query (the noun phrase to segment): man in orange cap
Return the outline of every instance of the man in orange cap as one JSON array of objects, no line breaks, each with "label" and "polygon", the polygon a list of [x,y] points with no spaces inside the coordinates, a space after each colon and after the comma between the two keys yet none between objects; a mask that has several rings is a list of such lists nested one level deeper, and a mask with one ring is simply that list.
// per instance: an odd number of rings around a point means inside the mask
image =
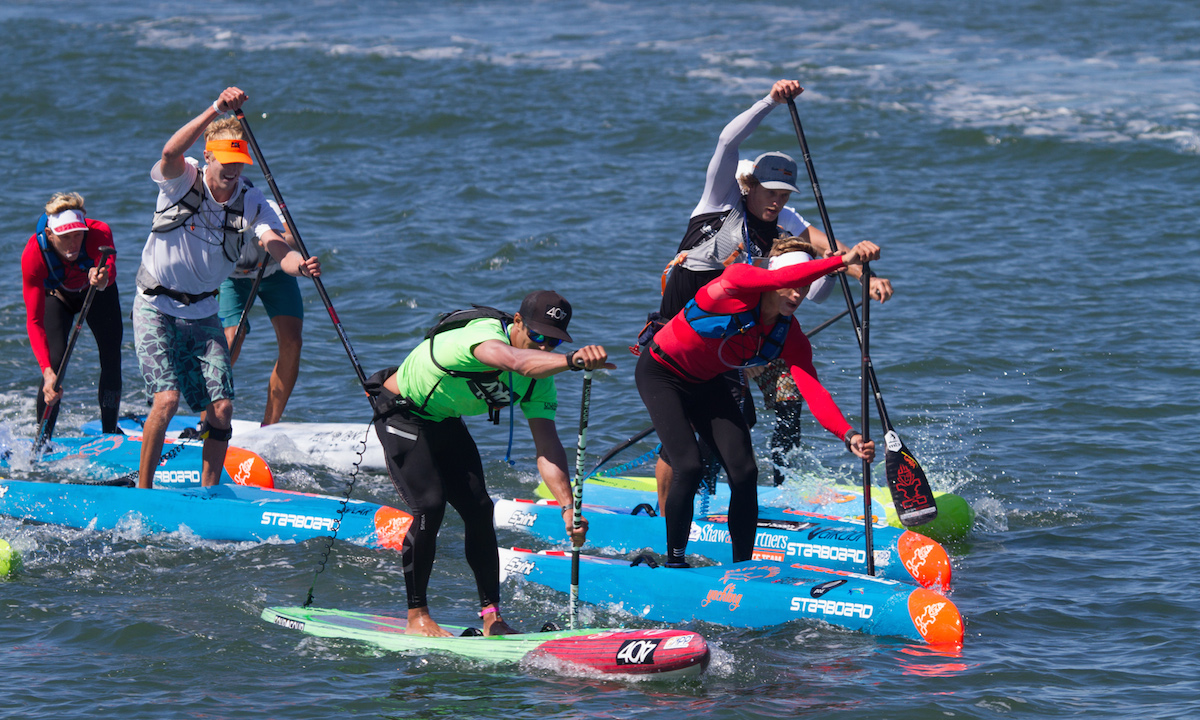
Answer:
[{"label": "man in orange cap", "polygon": [[[207,108],[172,135],[150,173],[159,191],[151,232],[142,253],[132,316],[138,362],[153,404],[145,425],[138,486],[152,488],[155,470],[160,461],[165,431],[183,398],[194,411],[205,411],[202,485],[218,484],[231,431],[233,382],[227,342],[218,317],[217,288],[234,269],[247,235],[255,236],[288,275],[314,277],[321,273],[316,257],[305,259],[283,240],[281,223],[261,192],[241,179],[243,166],[254,162],[236,119],[216,120],[222,114],[240,108],[248,96],[237,87],[229,87]],[[183,156],[203,134],[206,140],[203,169],[194,159]]]}]

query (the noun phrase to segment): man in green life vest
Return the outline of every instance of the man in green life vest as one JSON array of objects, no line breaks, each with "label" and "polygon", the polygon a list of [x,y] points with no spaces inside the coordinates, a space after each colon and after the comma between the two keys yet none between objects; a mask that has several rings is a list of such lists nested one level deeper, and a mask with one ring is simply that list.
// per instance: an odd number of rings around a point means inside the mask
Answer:
[{"label": "man in green life vest", "polygon": [[573,504],[566,454],[555,427],[557,396],[553,375],[569,370],[615,369],[603,347],[591,344],[561,355],[551,351],[564,341],[573,341],[567,331],[572,307],[558,292],[546,290],[529,293],[513,317],[493,308],[479,307],[446,315],[399,366],[383,370],[370,377],[367,387],[377,397],[375,427],[382,444],[391,481],[415,518],[404,540],[402,558],[408,605],[408,634],[450,636],[430,617],[426,593],[435,555],[437,534],[449,502],[465,523],[465,555],[477,581],[484,635],[513,633],[499,612],[499,562],[492,501],[485,486],[481,457],[462,417],[485,414],[498,423],[501,408],[517,402],[526,418],[536,447],[538,471],[560,505],[567,537],[572,535]]}]

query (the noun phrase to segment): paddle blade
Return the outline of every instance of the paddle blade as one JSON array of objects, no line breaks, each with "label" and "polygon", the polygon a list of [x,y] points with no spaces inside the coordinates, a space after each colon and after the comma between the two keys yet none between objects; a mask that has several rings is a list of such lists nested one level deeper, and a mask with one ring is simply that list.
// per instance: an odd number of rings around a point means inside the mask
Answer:
[{"label": "paddle blade", "polygon": [[937,509],[933,492],[923,470],[896,432],[892,430],[885,434],[886,447],[885,464],[887,481],[899,519],[904,526],[911,527],[929,522],[937,518]]}]

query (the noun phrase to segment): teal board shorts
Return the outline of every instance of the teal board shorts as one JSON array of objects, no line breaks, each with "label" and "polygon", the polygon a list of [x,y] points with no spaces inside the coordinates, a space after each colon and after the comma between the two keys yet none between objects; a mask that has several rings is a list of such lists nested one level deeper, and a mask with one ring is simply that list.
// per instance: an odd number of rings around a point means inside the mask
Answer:
[{"label": "teal board shorts", "polygon": [[[259,286],[257,297],[260,298],[269,318],[273,318],[279,315],[303,319],[304,315],[302,298],[297,279],[281,270],[263,278]],[[226,278],[221,284],[218,297],[219,303],[219,314],[222,327],[228,328],[237,326],[253,285],[253,278]]]},{"label": "teal board shorts", "polygon": [[183,319],[159,312],[138,293],[135,299],[132,315],[137,359],[151,402],[155,393],[177,390],[194,413],[203,410],[214,401],[222,399],[234,400],[233,375],[225,336],[216,315],[198,319]]}]

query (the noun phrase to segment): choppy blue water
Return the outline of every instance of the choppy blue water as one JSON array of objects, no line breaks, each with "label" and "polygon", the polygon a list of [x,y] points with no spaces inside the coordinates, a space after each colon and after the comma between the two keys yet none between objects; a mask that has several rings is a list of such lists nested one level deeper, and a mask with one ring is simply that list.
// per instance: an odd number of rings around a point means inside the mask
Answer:
[{"label": "choppy blue water", "polygon": [[[231,83],[249,92],[248,118],[308,247],[324,261],[326,288],[366,372],[398,362],[438,312],[474,301],[513,308],[528,290],[552,285],[576,305],[575,337],[608,345],[621,366],[595,385],[590,443],[595,455],[646,425],[625,348],[657,301],[658,274],[681,237],[720,127],[785,76],[803,82],[799,109],[838,238],[877,240],[886,253],[875,269],[895,282],[897,297],[872,312],[873,356],[891,415],[938,487],[963,494],[981,514],[969,541],[955,548],[955,602],[966,617],[967,642],[959,655],[797,623],[758,633],[698,624],[717,650],[713,667],[698,681],[632,684],[558,678],[538,668],[495,671],[448,659],[399,657],[349,643],[310,640],[259,621],[262,606],[302,602],[321,545],[230,545],[128,532],[100,533],[0,522],[0,533],[26,554],[25,571],[0,585],[0,716],[17,718],[642,717],[1053,718],[1200,717],[1195,519],[1199,375],[1197,189],[1200,185],[1200,13],[1192,2],[839,3],[585,2],[140,3],[8,2],[0,7],[0,184],[0,227],[13,270],[0,300],[0,421],[7,432],[32,437],[36,366],[27,346],[15,261],[46,198],[57,189],[83,192],[91,215],[112,225],[127,299],[155,197],[147,174],[168,136]],[[303,372],[287,420],[368,421],[355,375],[316,292],[308,288]],[[321,605],[399,612],[404,594],[397,556],[342,545],[316,587]],[[448,519],[431,600],[448,622],[469,623],[474,593],[460,548],[461,522]],[[848,413],[858,415],[858,353],[844,324],[817,336],[818,369]],[[525,494],[536,484],[529,440],[518,430],[515,469],[502,463],[508,433],[473,422],[496,494]],[[238,366],[238,417],[258,417],[275,349],[265,316],[258,315]],[[95,350],[85,333],[71,365],[61,435],[94,417]],[[564,612],[564,597],[531,587],[510,590],[509,611],[532,626]],[[799,152],[785,111],[775,111],[741,150]],[[810,421],[806,451],[815,467],[850,477],[849,458]],[[346,476],[300,465],[277,468],[286,487],[337,492]],[[127,333],[124,401],[131,410],[145,402]],[[571,445],[579,389],[564,378],[560,427]],[[361,478],[360,497],[396,504],[385,476]],[[837,300],[800,311],[810,327],[840,309]],[[801,192],[792,204],[816,222],[811,195]],[[593,607],[595,624],[627,619]]]}]

